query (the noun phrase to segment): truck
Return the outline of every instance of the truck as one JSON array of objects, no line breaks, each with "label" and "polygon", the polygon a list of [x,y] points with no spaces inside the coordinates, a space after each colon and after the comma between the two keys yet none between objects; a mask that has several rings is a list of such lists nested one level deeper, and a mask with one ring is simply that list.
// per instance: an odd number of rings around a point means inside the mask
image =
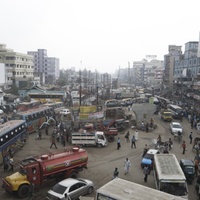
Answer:
[{"label": "truck", "polygon": [[144,186],[130,181],[119,178],[115,178],[104,185],[98,189],[97,189],[96,193],[95,200],[109,199],[110,200],[136,200],[140,199],[145,200],[153,200],[158,199],[167,200],[171,199],[176,200],[182,200],[182,198],[156,190],[149,187]]},{"label": "truck", "polygon": [[2,179],[3,183],[2,186],[7,192],[11,193],[16,192],[19,198],[24,198],[28,196],[29,192],[30,184],[35,184],[33,185],[41,186],[50,179],[55,178],[57,179],[62,178],[66,178],[71,177],[76,178],[79,172],[86,168],[87,168],[88,156],[87,152],[83,149],[78,147],[74,147],[66,149],[62,152],[47,154],[37,157],[35,156],[29,157],[19,162],[19,171],[7,177]]},{"label": "truck", "polygon": [[154,169],[153,171],[156,188],[157,189],[164,192],[177,196],[187,199],[188,199],[188,190],[186,178],[183,172],[175,155],[173,154],[155,154],[154,157]]},{"label": "truck", "polygon": [[107,146],[107,140],[104,134],[104,132],[98,131],[86,132],[86,130],[83,132],[72,133],[71,140],[72,145],[89,146],[103,147]]}]

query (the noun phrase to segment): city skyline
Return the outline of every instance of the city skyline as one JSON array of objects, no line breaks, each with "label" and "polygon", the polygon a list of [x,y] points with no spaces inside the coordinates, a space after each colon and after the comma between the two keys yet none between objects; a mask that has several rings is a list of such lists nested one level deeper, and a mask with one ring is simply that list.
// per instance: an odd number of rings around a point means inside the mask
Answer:
[{"label": "city skyline", "polygon": [[198,0],[192,0],[188,2],[183,2],[179,0],[175,1],[170,0],[166,1],[152,0],[153,1],[144,0],[137,2],[131,0],[121,1],[123,0],[96,1],[92,0],[74,1],[59,0],[59,2],[54,0],[31,0],[28,2],[24,0],[13,1],[8,0],[2,2],[1,21],[1,39],[0,43],[6,44],[8,49],[10,48],[17,52],[24,53],[28,51],[37,51],[37,49],[46,49],[49,57],[56,57],[60,59],[60,69],[65,69],[73,67],[77,70],[81,69],[96,70],[102,73],[113,73],[120,68],[132,67],[133,61],[140,61],[147,55],[157,55],[157,60],[163,60],[165,54],[168,54],[168,45],[178,45],[182,46],[182,52],[184,52],[184,46],[188,41],[199,41],[199,25],[198,21],[200,14],[198,11]]}]

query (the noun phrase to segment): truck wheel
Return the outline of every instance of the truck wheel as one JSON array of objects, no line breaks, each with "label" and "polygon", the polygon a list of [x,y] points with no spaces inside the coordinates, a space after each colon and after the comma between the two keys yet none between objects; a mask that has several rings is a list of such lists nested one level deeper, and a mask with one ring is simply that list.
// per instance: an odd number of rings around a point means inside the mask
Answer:
[{"label": "truck wheel", "polygon": [[102,144],[97,144],[97,147],[100,148],[102,147]]},{"label": "truck wheel", "polygon": [[93,192],[93,187],[89,187],[87,193],[90,194]]},{"label": "truck wheel", "polygon": [[19,188],[17,193],[19,198],[24,198],[28,196],[29,192],[29,185],[25,184],[27,185],[23,184],[25,185],[21,185]]},{"label": "truck wheel", "polygon": [[110,142],[114,142],[114,136],[110,135],[108,138],[109,143]]},{"label": "truck wheel", "polygon": [[69,176],[69,178],[77,178],[78,176],[79,175],[75,172],[72,172]]}]

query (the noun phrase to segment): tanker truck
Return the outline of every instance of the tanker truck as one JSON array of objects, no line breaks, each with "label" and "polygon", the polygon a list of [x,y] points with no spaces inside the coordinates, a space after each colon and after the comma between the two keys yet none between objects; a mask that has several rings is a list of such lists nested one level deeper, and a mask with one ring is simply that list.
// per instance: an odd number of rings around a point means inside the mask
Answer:
[{"label": "tanker truck", "polygon": [[64,152],[57,153],[48,155],[43,155],[40,157],[29,157],[23,160],[19,164],[19,171],[7,177],[2,179],[3,183],[3,187],[8,193],[16,192],[19,198],[23,198],[28,196],[30,183],[32,183],[37,186],[41,186],[45,182],[53,178],[59,179],[60,178],[66,178],[71,177],[76,178],[79,172],[86,168],[87,168],[88,156],[86,150],[78,147],[72,147],[74,148],[65,149]]}]

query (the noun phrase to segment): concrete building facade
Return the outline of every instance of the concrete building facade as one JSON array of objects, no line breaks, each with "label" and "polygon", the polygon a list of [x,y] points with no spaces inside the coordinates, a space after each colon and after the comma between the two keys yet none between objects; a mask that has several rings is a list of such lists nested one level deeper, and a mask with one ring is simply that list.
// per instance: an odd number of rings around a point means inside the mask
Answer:
[{"label": "concrete building facade", "polygon": [[11,49],[6,48],[6,45],[4,44],[0,44],[0,63],[4,63],[5,65],[5,75],[6,73],[5,82],[5,89],[10,87],[13,83],[18,87],[25,85],[31,81],[32,81],[34,77],[33,70],[33,57],[29,55],[21,53],[15,52]]},{"label": "concrete building facade", "polygon": [[39,49],[36,51],[27,51],[28,55],[32,55],[33,56],[34,68],[34,73],[38,76],[40,76],[41,82],[47,84],[54,84],[58,78],[59,76],[59,70],[60,68],[59,59],[54,57],[48,57],[47,54],[47,50],[45,49]]}]

